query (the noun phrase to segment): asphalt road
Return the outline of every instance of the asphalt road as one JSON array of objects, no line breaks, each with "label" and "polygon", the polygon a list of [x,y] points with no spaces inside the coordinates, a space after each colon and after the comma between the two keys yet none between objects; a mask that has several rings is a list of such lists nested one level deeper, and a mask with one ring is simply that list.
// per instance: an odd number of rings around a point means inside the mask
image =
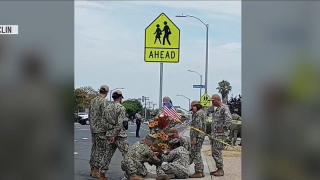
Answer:
[{"label": "asphalt road", "polygon": [[[74,152],[75,172],[75,180],[92,180],[96,178],[90,178],[90,170],[89,161],[91,149],[91,140],[90,127],[85,125],[75,125],[74,132],[74,141],[75,148]],[[113,157],[106,176],[110,180],[122,180],[124,176],[124,172],[121,169],[120,163],[122,159],[121,153],[117,150]],[[136,142],[142,139],[148,132],[148,127],[146,124],[142,124],[140,130],[140,139],[135,137],[136,124],[130,125],[127,131],[128,137],[128,141],[131,146]],[[181,132],[184,128],[183,126],[178,125],[176,126]]]}]

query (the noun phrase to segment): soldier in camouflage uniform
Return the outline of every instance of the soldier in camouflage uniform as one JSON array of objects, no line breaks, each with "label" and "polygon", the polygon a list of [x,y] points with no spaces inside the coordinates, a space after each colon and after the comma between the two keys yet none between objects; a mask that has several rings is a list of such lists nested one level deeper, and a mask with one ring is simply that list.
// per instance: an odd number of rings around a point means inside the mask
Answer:
[{"label": "soldier in camouflage uniform", "polygon": [[233,145],[236,145],[236,143],[239,131],[241,134],[241,118],[237,113],[237,109],[235,109],[233,114],[232,115],[232,123],[230,127],[230,132],[229,137],[230,143],[231,141]]},{"label": "soldier in camouflage uniform", "polygon": [[183,179],[187,179],[189,175],[190,160],[189,159],[189,152],[182,146],[181,145],[179,139],[175,138],[177,139],[170,140],[169,143],[171,150],[169,153],[160,155],[163,162],[169,162],[166,164],[164,164],[159,167],[157,167],[156,172],[157,172],[157,176],[156,180],[167,180],[171,178]]},{"label": "soldier in camouflage uniform", "polygon": [[89,109],[89,118],[90,128],[92,140],[92,145],[90,159],[89,163],[91,167],[90,177],[91,176],[95,178],[99,178],[99,173],[100,163],[103,156],[105,152],[105,145],[106,141],[105,132],[106,134],[105,128],[104,113],[103,113],[106,108],[108,104],[108,103],[105,98],[107,97],[109,89],[109,87],[105,85],[101,85],[100,90],[99,89],[100,95],[91,100],[91,101]]},{"label": "soldier in camouflage uniform", "polygon": [[[201,152],[202,146],[205,136],[205,135],[199,132],[192,129],[190,130],[191,150],[191,155],[190,164],[194,163],[195,165],[195,172],[194,174],[189,177],[191,178],[200,178],[204,177],[204,165],[202,159]],[[190,111],[192,111],[192,117],[191,126],[192,126],[204,132],[206,131],[206,122],[207,116],[205,112],[202,108],[199,101],[192,101]]]},{"label": "soldier in camouflage uniform", "polygon": [[[212,130],[213,138],[215,138],[222,141],[225,141],[227,136],[227,129],[230,127],[232,120],[231,114],[229,110],[229,107],[221,102],[221,99],[219,95],[215,94],[211,97],[212,104],[218,108],[214,111],[212,125]],[[217,141],[213,141],[211,142],[212,148],[212,152],[213,160],[214,158],[216,164],[217,170],[213,172],[210,172],[210,175],[218,176],[222,176],[224,175],[223,166],[222,151],[224,147],[225,146],[221,143]]]},{"label": "soldier in camouflage uniform", "polygon": [[123,120],[125,117],[126,111],[125,106],[121,105],[123,97],[123,96],[121,91],[115,91],[112,95],[113,100],[114,98],[114,103],[109,104],[105,111],[106,121],[106,140],[107,140],[105,153],[103,159],[101,163],[100,173],[100,177],[99,180],[108,180],[105,176],[107,170],[108,170],[111,159],[117,148],[119,149],[119,150],[122,154],[122,156],[124,156],[128,153],[129,144],[127,140],[127,135],[125,130],[123,127]]},{"label": "soldier in camouflage uniform", "polygon": [[170,138],[171,139],[178,139],[180,143],[180,145],[187,149],[188,152],[190,152],[191,148],[190,142],[188,138],[184,137],[180,137],[179,134],[178,129],[174,127],[173,127],[169,129],[168,135]]},{"label": "soldier in camouflage uniform", "polygon": [[144,164],[147,161],[150,165],[154,164],[159,166],[163,162],[155,156],[153,151],[151,150],[152,142],[155,138],[152,134],[148,134],[144,139],[135,143],[129,150],[127,154],[121,162],[121,167],[124,172],[125,170],[125,177],[129,180],[141,180],[147,176],[148,172]]}]

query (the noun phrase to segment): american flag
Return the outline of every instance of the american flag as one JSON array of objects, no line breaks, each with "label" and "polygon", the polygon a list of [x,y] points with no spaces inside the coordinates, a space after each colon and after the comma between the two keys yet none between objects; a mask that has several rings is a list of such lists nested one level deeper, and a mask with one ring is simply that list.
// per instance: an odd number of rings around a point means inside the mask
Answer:
[{"label": "american flag", "polygon": [[181,117],[176,111],[172,105],[168,100],[166,100],[163,108],[163,112],[167,114],[168,116],[173,118],[174,120],[174,121],[182,119],[181,118]]}]

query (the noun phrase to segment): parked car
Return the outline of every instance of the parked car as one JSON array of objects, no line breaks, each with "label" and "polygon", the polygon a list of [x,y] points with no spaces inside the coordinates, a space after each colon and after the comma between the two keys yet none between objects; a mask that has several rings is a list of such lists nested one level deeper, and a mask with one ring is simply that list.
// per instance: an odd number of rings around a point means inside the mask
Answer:
[{"label": "parked car", "polygon": [[78,123],[82,125],[89,125],[88,113],[78,113]]}]

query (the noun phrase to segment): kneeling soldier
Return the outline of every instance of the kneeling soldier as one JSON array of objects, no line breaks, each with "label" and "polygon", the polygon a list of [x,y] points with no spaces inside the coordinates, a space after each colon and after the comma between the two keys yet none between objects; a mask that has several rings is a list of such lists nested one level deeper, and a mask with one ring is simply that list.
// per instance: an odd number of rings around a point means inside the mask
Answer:
[{"label": "kneeling soldier", "polygon": [[166,155],[161,155],[161,158],[163,162],[168,162],[168,164],[164,164],[159,167],[157,167],[157,176],[156,180],[167,180],[171,178],[185,179],[189,178],[189,168],[190,164],[189,159],[189,153],[184,147],[180,145],[180,142],[178,138],[170,140],[169,145],[170,145],[172,150]]},{"label": "kneeling soldier", "polygon": [[129,180],[142,180],[147,176],[148,172],[144,164],[146,162],[147,162],[151,165],[153,164],[157,166],[161,166],[161,160],[156,157],[151,149],[153,143],[152,141],[156,138],[150,134],[148,134],[144,139],[135,143],[129,150],[127,154],[121,162],[121,167],[124,172],[125,170],[125,177]]}]

